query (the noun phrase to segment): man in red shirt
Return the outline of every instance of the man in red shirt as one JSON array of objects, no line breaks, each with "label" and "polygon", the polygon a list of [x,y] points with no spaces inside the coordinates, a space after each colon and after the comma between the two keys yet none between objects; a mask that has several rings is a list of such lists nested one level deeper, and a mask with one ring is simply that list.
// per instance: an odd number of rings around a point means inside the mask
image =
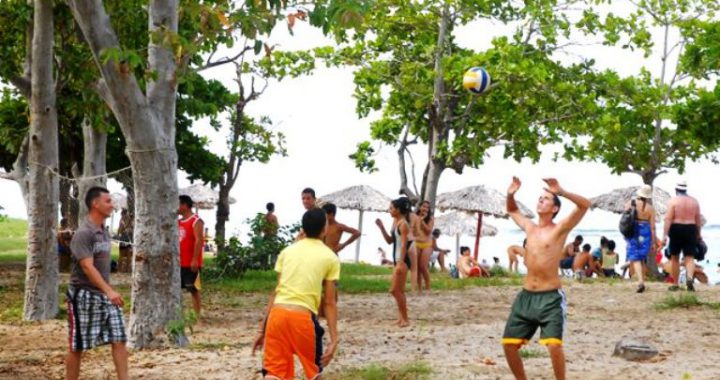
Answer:
[{"label": "man in red shirt", "polygon": [[178,221],[178,230],[180,250],[181,282],[182,288],[187,289],[192,295],[193,308],[196,314],[200,315],[200,297],[199,290],[196,285],[203,262],[202,256],[204,239],[203,233],[204,229],[204,223],[197,215],[192,212],[193,202],[189,196],[185,195],[180,195],[179,200],[178,214],[182,217]]}]

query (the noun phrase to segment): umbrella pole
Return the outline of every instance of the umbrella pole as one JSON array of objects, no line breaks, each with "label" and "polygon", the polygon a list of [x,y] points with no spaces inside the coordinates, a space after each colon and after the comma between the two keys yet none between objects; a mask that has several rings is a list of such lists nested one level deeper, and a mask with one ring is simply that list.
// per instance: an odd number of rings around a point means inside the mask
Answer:
[{"label": "umbrella pole", "polygon": [[360,237],[357,239],[356,243],[355,262],[357,263],[359,262],[359,258],[361,245],[362,234],[363,216],[363,210],[359,210],[359,214],[358,229],[360,232]]},{"label": "umbrella pole", "polygon": [[475,260],[477,260],[479,255],[479,245],[481,233],[482,223],[482,213],[478,211],[478,221],[476,233],[475,246],[474,254]]},{"label": "umbrella pole", "polygon": [[455,253],[456,253],[455,257],[456,259],[455,261],[457,266],[458,259],[459,261],[460,243],[460,234],[456,234],[456,248]]}]

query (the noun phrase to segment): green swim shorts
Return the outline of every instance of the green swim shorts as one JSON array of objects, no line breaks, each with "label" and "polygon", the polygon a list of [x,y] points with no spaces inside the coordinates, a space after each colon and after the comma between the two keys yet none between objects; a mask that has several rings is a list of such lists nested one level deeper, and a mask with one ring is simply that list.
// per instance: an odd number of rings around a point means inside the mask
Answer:
[{"label": "green swim shorts", "polygon": [[553,344],[562,344],[562,338],[567,312],[567,301],[564,293],[561,289],[539,292],[532,292],[523,289],[517,296],[512,306],[503,335],[502,344],[526,344],[534,335],[538,327],[542,328],[539,343],[544,345]]}]

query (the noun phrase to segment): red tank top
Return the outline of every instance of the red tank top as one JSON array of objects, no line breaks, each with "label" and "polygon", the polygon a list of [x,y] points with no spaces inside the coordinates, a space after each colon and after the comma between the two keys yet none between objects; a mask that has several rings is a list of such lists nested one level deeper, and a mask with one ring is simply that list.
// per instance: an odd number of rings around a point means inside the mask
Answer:
[{"label": "red tank top", "polygon": [[[197,215],[193,215],[186,220],[178,219],[178,229],[180,253],[180,265],[187,268],[191,267],[191,263],[194,251],[196,240],[193,227],[197,221],[201,220]],[[202,251],[198,267],[202,267]]]}]

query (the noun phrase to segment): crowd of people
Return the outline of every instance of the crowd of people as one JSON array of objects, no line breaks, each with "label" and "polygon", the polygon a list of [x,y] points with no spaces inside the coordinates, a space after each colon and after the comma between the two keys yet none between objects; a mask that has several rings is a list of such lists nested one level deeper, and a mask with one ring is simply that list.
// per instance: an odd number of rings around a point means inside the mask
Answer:
[{"label": "crowd of people", "polygon": [[[510,272],[518,272],[521,260],[527,269],[522,288],[512,305],[502,338],[507,363],[517,380],[526,378],[519,349],[540,329],[540,344],[547,345],[555,377],[561,380],[565,375],[565,360],[562,345],[567,312],[567,300],[562,288],[561,276],[568,275],[580,280],[592,277],[624,277],[627,273],[638,281],[637,293],[646,291],[645,277],[652,276],[648,260],[657,261],[672,291],[677,291],[682,277],[686,290],[694,291],[694,281],[707,282],[707,277],[695,261],[704,254],[699,203],[688,195],[685,183],[677,184],[676,195],[668,202],[661,240],[655,230],[655,215],[649,186],[640,188],[633,199],[627,201],[626,210],[632,221],[632,232],[625,234],[627,252],[621,275],[616,270],[620,261],[616,242],[603,236],[595,249],[579,235],[565,245],[566,238],[582,219],[590,206],[590,200],[562,188],[557,180],[549,178],[536,206],[537,223],[519,212],[514,196],[522,185],[514,176],[507,192],[507,213],[526,235],[522,246],[512,245],[507,250]],[[274,268],[278,273],[278,284],[270,298],[252,349],[264,351],[262,372],[266,379],[294,378],[294,356],[298,357],[307,378],[317,378],[334,357],[339,341],[337,326],[338,281],[340,277],[339,252],[360,238],[360,232],[337,221],[337,207],[330,202],[318,207],[314,189],[305,188],[300,195],[306,211],[302,217],[302,227],[294,242],[279,254]],[[112,203],[107,189],[96,187],[89,190],[85,199],[89,212],[87,218],[73,234],[64,227],[58,234],[58,251],[71,253],[73,262],[67,296],[70,351],[66,360],[67,379],[78,379],[82,353],[99,345],[110,344],[118,378],[127,379],[128,356],[121,297],[109,283],[111,239],[104,222],[112,214]],[[409,198],[402,197],[391,201],[388,210],[393,222],[387,227],[381,219],[376,220],[380,234],[392,247],[391,258],[380,248],[383,264],[393,266],[390,292],[398,307],[397,327],[407,327],[411,322],[405,290],[409,275],[412,291],[422,294],[431,290],[430,262],[438,261],[441,271],[446,271],[446,256],[451,251],[437,247],[440,231],[436,229],[430,202],[422,202],[414,212]],[[179,197],[178,222],[180,261],[180,286],[191,294],[193,308],[198,315],[201,311],[200,279],[206,235],[202,219],[192,212],[194,200],[184,195]],[[485,260],[478,262],[467,247],[462,247],[455,267],[449,266],[461,278],[490,276],[494,267],[500,267],[499,258],[493,257],[493,268]],[[269,237],[277,233],[279,226],[273,203],[268,203],[264,236]],[[563,197],[576,205],[567,217],[556,221]],[[322,350],[324,329],[319,319],[325,319],[330,335],[330,344]],[[669,260],[660,262],[663,253]]]}]

